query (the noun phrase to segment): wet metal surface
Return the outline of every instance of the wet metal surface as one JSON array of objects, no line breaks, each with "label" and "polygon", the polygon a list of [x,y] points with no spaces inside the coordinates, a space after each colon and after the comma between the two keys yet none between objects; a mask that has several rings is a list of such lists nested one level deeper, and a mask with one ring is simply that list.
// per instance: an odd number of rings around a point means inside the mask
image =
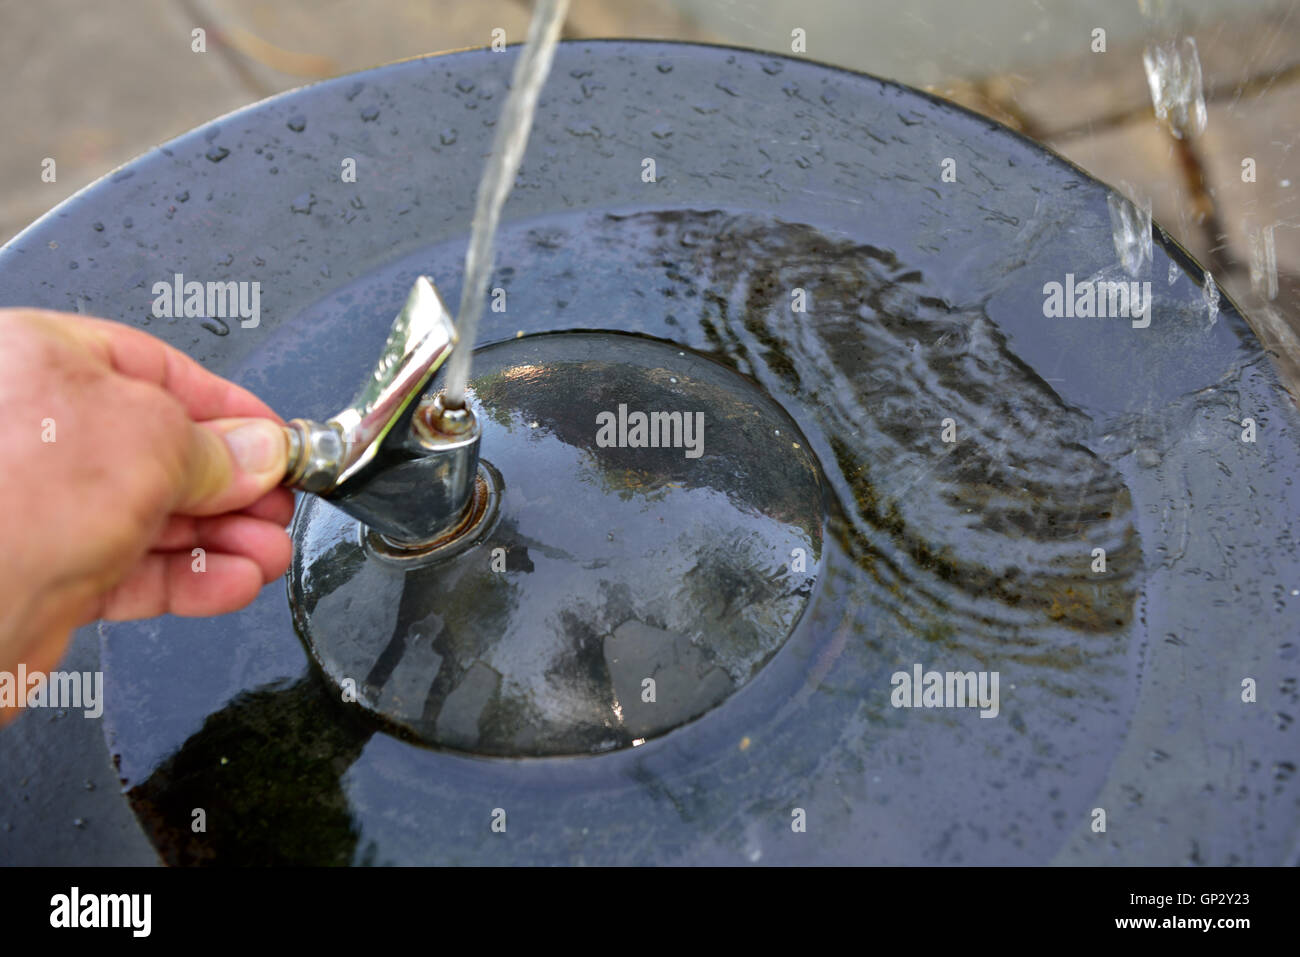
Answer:
[{"label": "wet metal surface", "polygon": [[[639,744],[714,708],[759,671],[793,629],[815,584],[821,550],[824,500],[816,465],[794,423],[746,380],[718,364],[668,344],[622,335],[571,334],[507,340],[476,355],[472,394],[501,486],[495,527],[452,560],[420,565],[388,562],[366,551],[357,522],[313,498],[300,501],[288,590],[297,625],[313,656],[339,690],[351,687],[361,705],[426,742],[484,755],[591,754]],[[647,447],[612,447],[595,422],[618,411],[677,415],[676,425],[635,438]]]},{"label": "wet metal surface", "polygon": [[[1209,311],[1200,268],[1157,232],[1152,261],[1153,321],[1045,318],[1042,286],[1070,275],[1119,278],[1105,187],[990,122],[887,83],[791,60],[724,49],[647,43],[579,43],[561,47],[497,247],[507,312],[485,317],[485,343],[544,341],[538,333],[591,329],[652,337],[715,360],[752,383],[792,419],[823,475],[827,517],[815,585],[785,642],[728,697],[642,745],[577,756],[483,757],[456,750],[496,739],[513,755],[535,746],[467,717],[499,687],[488,663],[462,658],[465,701],[436,748],[396,735],[321,676],[294,631],[290,600],[273,586],[245,611],[225,618],[103,626],[108,741],[132,806],[167,862],[470,862],[1281,863],[1296,853],[1297,524],[1298,416],[1230,300]],[[281,413],[328,415],[382,344],[388,321],[418,273],[456,295],[478,159],[491,136],[478,105],[500,95],[513,56],[468,53],[405,63],[311,88],[202,128],[110,178],[0,251],[0,300],[98,312],[148,328],[262,395]],[[149,319],[149,284],[178,272],[201,279],[261,279],[263,311],[257,329]],[[891,677],[915,667],[1000,673],[998,717],[968,709],[894,708]],[[670,624],[591,606],[600,647],[649,647]],[[592,433],[560,441],[563,417],[511,394],[500,412],[575,454]],[[371,164],[352,189],[329,186],[342,148]],[[196,836],[188,825],[195,806],[229,823]],[[126,208],[135,212],[136,232],[94,231]],[[571,534],[594,552],[611,529]],[[1242,678],[1259,681],[1258,703],[1240,702]],[[287,215],[291,200],[310,190],[309,214]],[[644,156],[657,157],[658,182],[641,181]],[[365,123],[357,111],[377,104],[388,124]],[[957,182],[938,179],[944,157],[957,159]],[[1259,423],[1260,441],[1240,441],[1245,417]],[[453,145],[438,145],[451,116],[460,132]],[[1096,807],[1108,810],[1108,831],[1090,829]],[[799,527],[764,494],[761,508]],[[283,121],[300,113],[312,121],[296,133]],[[806,292],[806,312],[792,311],[793,289]],[[203,158],[215,144],[230,151],[219,164]],[[466,621],[484,610],[448,608]]]}]

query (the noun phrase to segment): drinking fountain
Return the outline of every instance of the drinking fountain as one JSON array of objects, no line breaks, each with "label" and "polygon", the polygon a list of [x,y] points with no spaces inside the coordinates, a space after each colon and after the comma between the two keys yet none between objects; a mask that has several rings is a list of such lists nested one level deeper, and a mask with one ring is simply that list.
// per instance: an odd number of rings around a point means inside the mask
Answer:
[{"label": "drinking fountain", "polygon": [[[460,294],[474,194],[518,52],[468,51],[407,61],[274,97],[166,143],[72,198],[0,249],[0,302],[93,313],[143,328],[260,396],[290,423],[293,558],[287,577],[232,616],[96,624],[78,634],[68,666],[105,671],[104,721],[28,715],[0,735],[0,755],[31,778],[0,797],[0,842],[14,860],[197,864],[1286,863],[1297,834],[1294,629],[1300,419],[1270,359],[1230,296],[1209,293],[1204,268],[1154,224],[1141,276],[1128,278],[1113,240],[1110,187],[1009,129],[917,90],[798,57],[698,44],[577,40],[560,45],[498,235],[491,301],[475,343],[460,341],[445,304]],[[150,285],[179,273],[199,281],[261,283],[260,324],[153,316]],[[1043,286],[1069,277],[1151,281],[1150,322],[1046,315]],[[929,673],[1000,675],[997,715],[895,699],[895,677]],[[442,402],[449,354],[474,357],[463,402]],[[357,158],[357,182],[339,181],[340,158]],[[1243,679],[1258,681],[1258,704],[1240,701]]]},{"label": "drinking fountain", "polygon": [[285,429],[289,453],[284,484],[327,498],[336,507],[360,520],[378,543],[402,553],[430,552],[470,533],[489,515],[489,473],[480,470],[478,459],[480,429],[469,407],[446,408],[439,394],[421,401],[423,389],[456,345],[456,331],[446,307],[429,278],[418,278],[396,320],[375,368],[351,403],[324,423],[293,418]]}]

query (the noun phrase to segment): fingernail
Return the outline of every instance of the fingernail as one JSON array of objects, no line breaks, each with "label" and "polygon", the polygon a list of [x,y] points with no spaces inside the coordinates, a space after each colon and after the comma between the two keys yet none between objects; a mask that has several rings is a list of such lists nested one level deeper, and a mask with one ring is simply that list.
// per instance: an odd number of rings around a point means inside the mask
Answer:
[{"label": "fingernail", "polygon": [[262,473],[279,465],[282,469],[286,443],[282,429],[275,423],[268,420],[256,420],[237,427],[225,433],[223,437],[236,463],[242,471],[253,473]]}]

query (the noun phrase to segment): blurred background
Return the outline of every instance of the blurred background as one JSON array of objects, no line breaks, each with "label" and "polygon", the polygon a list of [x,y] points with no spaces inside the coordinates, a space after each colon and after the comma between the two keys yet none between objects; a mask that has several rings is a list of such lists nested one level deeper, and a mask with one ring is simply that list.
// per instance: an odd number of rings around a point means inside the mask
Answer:
[{"label": "blurred background", "polygon": [[[1276,351],[1294,392],[1300,373],[1300,0],[782,0],[572,0],[565,38],[642,37],[725,43],[789,53],[792,28],[806,30],[806,56],[922,87],[995,118],[1042,142],[1111,185],[1128,184],[1139,199],[1150,199],[1155,220],[1199,259],[1242,306],[1264,343]],[[523,41],[531,9],[524,0],[0,0],[0,241],[5,241],[58,202],[117,166],[202,122],[273,94],[324,78],[416,55],[490,44],[493,28],[505,29],[507,42]],[[1179,139],[1157,121],[1142,52],[1187,36],[1195,39],[1207,119],[1204,133]],[[44,157],[57,159],[57,181],[43,183],[40,172]],[[206,30],[206,53],[191,52],[191,30]],[[1243,161],[1254,160],[1254,182],[1243,181]],[[1095,51],[1097,29],[1105,30],[1105,51]]]}]

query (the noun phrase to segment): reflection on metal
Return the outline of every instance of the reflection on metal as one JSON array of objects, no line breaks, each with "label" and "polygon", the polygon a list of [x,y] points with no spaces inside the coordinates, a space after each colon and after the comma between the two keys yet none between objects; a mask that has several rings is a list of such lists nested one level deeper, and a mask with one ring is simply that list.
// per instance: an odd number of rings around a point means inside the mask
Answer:
[{"label": "reflection on metal", "polygon": [[[819,468],[795,422],[748,381],[716,363],[675,346],[622,334],[561,334],[511,340],[476,353],[473,389],[499,477],[484,484],[500,493],[497,515],[470,534],[452,533],[451,543],[413,556],[360,533],[356,522],[308,496],[296,515],[289,591],[295,622],[312,655],[337,687],[355,686],[357,702],[371,714],[428,744],[492,755],[585,754],[630,747],[702,715],[752,679],[772,657],[798,622],[816,582],[822,549],[824,497]],[[671,427],[640,446],[602,442],[597,422],[620,407],[665,411],[704,419],[708,438],[697,457],[672,441]]]}]

